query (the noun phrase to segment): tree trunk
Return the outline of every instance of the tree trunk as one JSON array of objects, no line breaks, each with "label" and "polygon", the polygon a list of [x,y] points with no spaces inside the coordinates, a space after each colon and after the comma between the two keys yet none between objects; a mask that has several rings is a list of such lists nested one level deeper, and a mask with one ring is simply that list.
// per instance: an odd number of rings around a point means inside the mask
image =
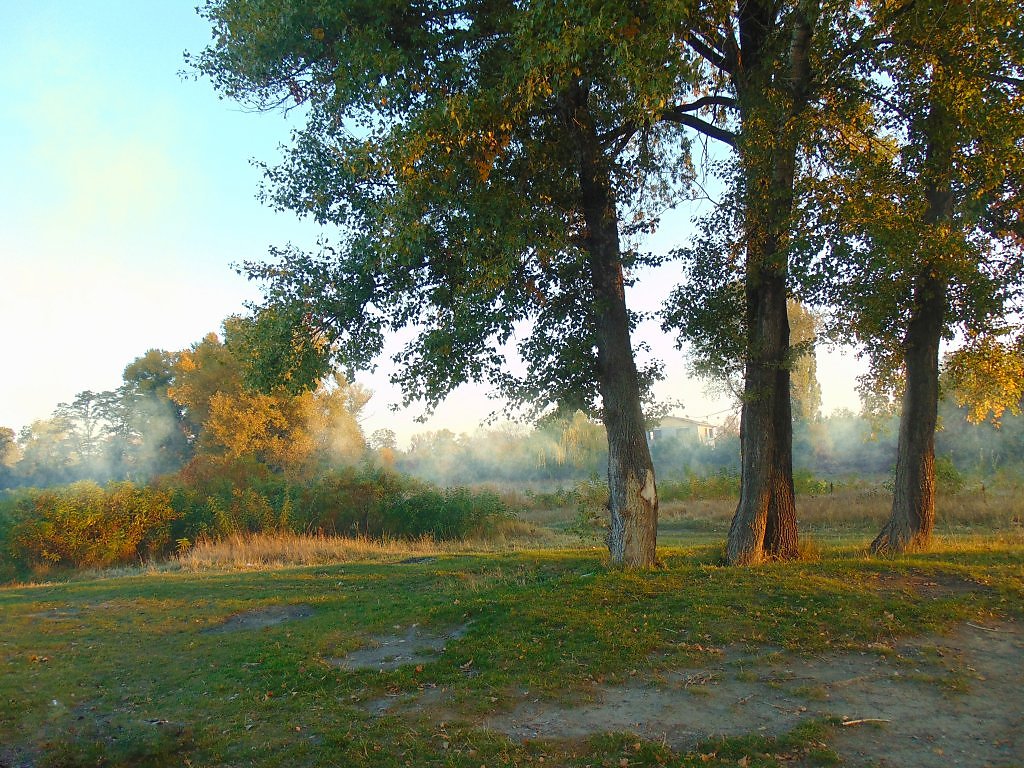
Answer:
[{"label": "tree trunk", "polygon": [[658,501],[654,468],[647,443],[639,379],[631,344],[629,315],[626,306],[616,206],[603,154],[592,119],[586,105],[587,92],[581,88],[570,96],[571,106],[569,124],[576,137],[583,212],[586,225],[585,244],[594,298],[593,319],[596,332],[598,379],[609,451],[608,472],[610,522],[608,543],[612,564],[629,568],[645,568],[655,565]]},{"label": "tree trunk", "polygon": [[897,553],[928,548],[935,520],[935,486],[934,437],[937,421],[938,399],[938,360],[945,305],[945,284],[926,273],[917,280],[915,308],[905,338],[906,387],[903,395],[893,501],[890,519],[872,543],[871,551],[875,553]]},{"label": "tree trunk", "polygon": [[792,422],[788,366],[789,328],[786,310],[786,287],[784,276],[774,275],[747,290],[751,351],[747,361],[741,421],[741,476],[740,499],[730,529],[727,545],[727,559],[733,565],[752,565],[767,559],[791,559],[798,556],[798,539],[792,469]]},{"label": "tree trunk", "polygon": [[[935,521],[935,488],[934,435],[937,422],[939,382],[938,354],[946,314],[948,281],[940,268],[945,252],[929,254],[926,249],[921,255],[921,269],[915,280],[912,310],[903,345],[906,381],[902,405],[892,512],[889,520],[871,545],[872,553],[896,553],[925,549],[929,545]],[[934,99],[925,122],[926,160],[922,176],[926,206],[922,222],[926,231],[948,225],[952,219],[953,201],[950,182],[954,141],[953,121],[940,96]],[[945,74],[940,66],[933,69],[931,88],[938,89]]]},{"label": "tree trunk", "polygon": [[[754,565],[765,560],[794,559],[799,554],[792,466],[792,412],[790,382],[790,331],[787,310],[788,258],[785,245],[793,205],[799,120],[806,104],[810,77],[808,53],[811,39],[810,6],[793,17],[788,60],[777,59],[771,52],[770,34],[778,32],[773,4],[751,2],[741,7],[739,19],[743,68],[735,80],[742,126],[738,148],[745,181],[746,295],[747,353],[741,421],[741,478],[740,497],[727,540],[727,561],[736,565]],[[786,67],[787,78],[773,77],[775,68]],[[781,80],[788,84],[784,93],[777,92]]]}]

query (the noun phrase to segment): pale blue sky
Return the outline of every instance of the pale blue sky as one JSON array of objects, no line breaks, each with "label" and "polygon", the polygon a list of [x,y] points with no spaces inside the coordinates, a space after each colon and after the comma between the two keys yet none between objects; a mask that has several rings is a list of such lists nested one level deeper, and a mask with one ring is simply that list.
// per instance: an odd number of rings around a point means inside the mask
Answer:
[{"label": "pale blue sky", "polygon": [[[71,400],[79,390],[116,388],[125,365],[149,348],[182,349],[203,336],[258,293],[231,269],[230,264],[263,256],[270,244],[312,244],[317,231],[289,214],[276,214],[255,200],[261,172],[249,160],[273,160],[290,127],[282,114],[247,114],[235,104],[219,100],[208,82],[181,78],[184,50],[200,51],[210,34],[190,0],[0,2],[0,118],[3,164],[0,179],[0,301],[4,371],[0,379],[0,426],[18,427],[49,415],[58,402]],[[391,426],[403,436],[426,427],[468,430],[492,408],[473,387],[442,409],[427,427],[411,423],[413,414],[391,414],[386,405],[396,398],[380,374],[364,380],[376,394],[365,428]],[[659,389],[659,396],[685,400],[688,414],[698,416],[722,409],[723,403],[703,398],[701,385],[684,380],[682,359],[650,326],[642,331],[669,361],[670,380]],[[853,406],[848,361],[825,363],[841,374],[833,384],[825,370],[826,407]],[[636,298],[653,306],[673,280],[668,276],[650,282],[650,294]],[[669,224],[658,240],[671,242],[685,231],[685,218]]]}]

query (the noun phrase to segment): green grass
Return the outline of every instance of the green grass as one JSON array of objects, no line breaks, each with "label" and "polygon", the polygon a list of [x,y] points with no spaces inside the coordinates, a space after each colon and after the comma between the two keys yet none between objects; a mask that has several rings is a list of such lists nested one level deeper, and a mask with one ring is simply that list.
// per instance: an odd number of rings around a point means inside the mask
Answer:
[{"label": "green grass", "polygon": [[[1019,538],[942,538],[933,552],[894,559],[867,558],[860,539],[819,544],[817,561],[735,569],[720,566],[721,542],[696,534],[694,544],[661,549],[661,566],[652,572],[626,573],[609,569],[598,550],[446,555],[418,564],[354,563],[257,572],[169,572],[0,588],[0,744],[41,766],[192,765],[486,766],[583,765],[780,765],[794,755],[815,765],[836,760],[828,745],[829,724],[811,724],[779,739],[729,739],[684,755],[628,735],[596,737],[586,742],[519,742],[476,727],[477,719],[528,696],[567,703],[586,700],[598,686],[710,660],[725,646],[783,648],[798,654],[818,654],[834,649],[865,649],[871,644],[913,634],[941,632],[955,623],[1021,615],[1024,604],[1024,547]],[[344,671],[327,662],[412,622],[441,631],[465,625],[467,632],[430,661],[389,671]],[[314,615],[259,630],[204,633],[238,612],[288,604],[309,605]],[[415,694],[438,686],[455,693],[445,711],[376,716],[366,706],[375,699]]]}]

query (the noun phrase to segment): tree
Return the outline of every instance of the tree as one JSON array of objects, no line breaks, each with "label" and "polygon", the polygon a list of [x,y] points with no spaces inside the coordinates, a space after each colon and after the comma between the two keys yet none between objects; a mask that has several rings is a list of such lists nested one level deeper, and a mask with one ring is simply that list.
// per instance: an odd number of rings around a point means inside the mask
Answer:
[{"label": "tree", "polygon": [[819,323],[819,318],[803,304],[792,299],[787,302],[787,311],[791,334],[792,357],[790,382],[793,417],[795,422],[810,423],[820,416],[822,392],[817,376],[815,348]]},{"label": "tree", "polygon": [[79,463],[86,465],[98,463],[103,450],[103,442],[108,432],[109,426],[108,416],[113,395],[109,392],[95,393],[88,389],[77,394],[72,403],[60,403],[54,413],[54,417],[61,420],[67,427]]},{"label": "tree", "polygon": [[185,465],[194,453],[190,438],[191,431],[183,409],[171,398],[170,391],[175,382],[178,354],[163,350],[151,349],[128,365],[123,372],[123,384],[118,391],[117,407],[112,418],[114,437],[114,450],[122,467],[123,476],[129,479],[151,477],[176,471]]},{"label": "tree", "polygon": [[[416,337],[394,358],[405,396],[433,405],[464,380],[486,380],[514,401],[577,407],[601,416],[609,446],[610,550],[613,563],[644,567],[654,563],[658,501],[654,470],[644,435],[642,399],[655,371],[637,366],[629,334],[635,321],[625,303],[629,269],[650,261],[623,244],[622,235],[649,228],[689,167],[680,161],[664,162],[685,147],[669,123],[656,120],[664,95],[684,73],[675,63],[672,33],[691,3],[672,3],[639,9],[614,0],[594,5],[554,2],[513,7],[482,2],[372,5],[351,1],[329,6],[290,0],[262,4],[216,0],[202,9],[217,33],[197,64],[221,91],[260,109],[301,102],[308,115],[283,166],[268,170],[272,202],[341,228],[337,240],[315,255],[285,249],[274,266],[250,265],[250,274],[270,282],[261,320],[267,362],[284,380],[309,382],[337,361],[353,368],[372,364],[387,331],[415,327]],[[527,374],[514,377],[507,364],[513,337]]]},{"label": "tree", "polygon": [[974,424],[991,419],[997,427],[1005,412],[1018,416],[1024,403],[1024,334],[1012,341],[988,335],[969,339],[967,344],[946,355],[943,368],[950,388],[958,406],[967,408],[967,419]]},{"label": "tree", "polygon": [[17,474],[28,485],[44,486],[70,482],[76,478],[76,471],[79,465],[79,458],[76,452],[77,441],[73,437],[70,427],[64,419],[56,417],[51,419],[35,421],[20,430],[18,441],[20,459],[17,466]]},{"label": "tree", "polygon": [[196,452],[200,463],[216,467],[237,462],[248,463],[297,478],[307,478],[329,465],[360,459],[365,447],[357,416],[369,399],[369,393],[341,377],[325,377],[315,389],[293,393],[282,387],[265,393],[246,385],[244,377],[248,362],[238,355],[246,346],[235,347],[236,337],[245,338],[246,321],[230,317],[224,324],[225,341],[212,334],[178,355],[171,397],[184,409],[186,416],[196,427]]},{"label": "tree", "polygon": [[870,118],[845,146],[834,144],[839,172],[827,179],[821,211],[831,230],[830,259],[823,278],[830,302],[838,308],[837,320],[864,344],[871,363],[873,388],[900,395],[902,406],[893,503],[891,517],[871,546],[874,552],[900,552],[928,547],[935,519],[934,439],[939,398],[939,359],[941,342],[959,331],[971,336],[995,331],[1019,295],[1022,254],[1024,136],[1024,55],[1019,26],[1019,4],[1005,0],[982,0],[970,3],[924,2],[878,2],[871,3],[866,37],[875,43],[863,49],[859,88],[871,104]]},{"label": "tree", "polygon": [[665,109],[663,119],[678,121],[735,150],[733,156],[719,164],[727,185],[721,202],[703,222],[704,237],[686,251],[688,279],[674,295],[665,315],[666,323],[697,348],[697,355],[712,368],[743,362],[740,499],[728,534],[727,557],[733,564],[753,564],[765,559],[789,559],[799,554],[792,472],[791,335],[786,306],[793,289],[790,258],[803,247],[807,234],[797,227],[803,180],[802,155],[823,136],[822,126],[842,121],[851,104],[837,97],[836,84],[846,79],[847,47],[855,47],[860,24],[850,2],[778,2],[741,2],[708,2],[684,38],[692,59],[704,68],[697,99]]},{"label": "tree", "polygon": [[14,485],[14,469],[20,457],[15,433],[13,429],[6,427],[0,427],[0,488],[6,488]]}]

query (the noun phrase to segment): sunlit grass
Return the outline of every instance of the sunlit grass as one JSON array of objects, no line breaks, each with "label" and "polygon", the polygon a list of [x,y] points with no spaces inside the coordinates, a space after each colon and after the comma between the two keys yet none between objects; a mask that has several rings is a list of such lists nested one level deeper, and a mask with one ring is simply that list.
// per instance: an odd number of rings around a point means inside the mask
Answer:
[{"label": "sunlit grass", "polygon": [[542,547],[571,545],[571,539],[546,529],[540,529],[518,521],[502,521],[486,534],[463,540],[439,541],[426,537],[413,540],[388,538],[344,537],[319,534],[274,533],[238,534],[214,540],[201,540],[170,561],[170,565],[190,571],[281,568],[286,567],[345,563],[357,561],[370,562],[393,562],[401,560],[474,552],[500,552]]},{"label": "sunlit grass", "polygon": [[[720,540],[697,537],[687,544],[661,548],[659,567],[647,573],[611,569],[601,548],[510,550],[515,540],[474,543],[326,540],[321,537],[264,537],[196,548],[194,565],[110,578],[0,588],[0,743],[19,747],[22,761],[36,765],[194,764],[416,766],[526,765],[542,753],[550,766],[629,758],[630,765],[689,765],[687,756],[638,742],[596,739],[586,744],[517,743],[474,725],[482,714],[513,705],[524,694],[562,703],[582,700],[596,687],[717,660],[723,647],[786,649],[789,653],[813,655],[870,648],[902,636],[945,631],[962,621],[985,622],[1022,613],[1024,544],[1017,535],[939,537],[933,552],[886,559],[866,556],[860,536],[813,543],[814,560],[741,569],[720,566]],[[439,632],[462,626],[463,633],[427,662],[384,671],[339,669],[331,660],[414,624]],[[369,701],[418,696],[441,688],[451,695],[445,729],[429,711],[377,717],[366,708]],[[260,629],[213,633],[233,616],[302,605],[303,617]],[[774,749],[770,743],[738,740],[714,748],[725,765]],[[284,563],[302,558],[330,558],[295,568]],[[801,736],[787,751],[811,744]]]}]

